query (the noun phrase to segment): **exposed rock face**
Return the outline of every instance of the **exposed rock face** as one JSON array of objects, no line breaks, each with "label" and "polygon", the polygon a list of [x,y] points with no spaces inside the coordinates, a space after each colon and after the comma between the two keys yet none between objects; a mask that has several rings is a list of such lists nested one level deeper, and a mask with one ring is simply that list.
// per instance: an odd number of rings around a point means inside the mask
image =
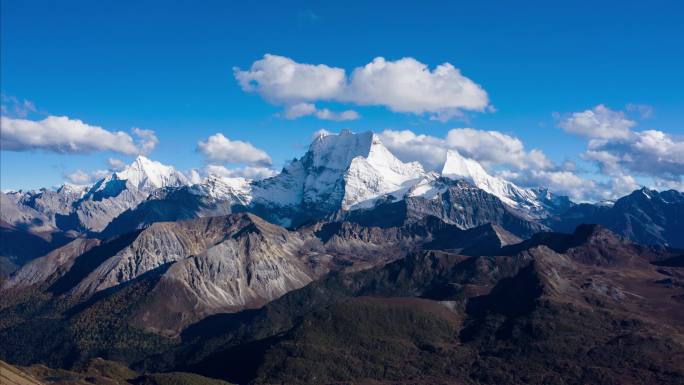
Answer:
[{"label": "exposed rock face", "polygon": [[51,278],[56,278],[62,275],[71,268],[76,258],[101,243],[97,239],[77,238],[63,246],[56,248],[43,257],[37,258],[26,264],[15,274],[0,287],[0,290],[7,290],[20,287],[26,287],[46,283],[50,283]]},{"label": "exposed rock face", "polygon": [[[258,307],[288,292],[304,286],[319,276],[308,266],[309,260],[299,252],[304,241],[296,235],[252,217],[244,217],[253,222],[219,243],[200,253],[173,263],[161,277],[151,296],[149,307],[139,315],[138,322],[148,329],[160,331],[179,331],[181,327],[216,312],[229,312]],[[168,301],[170,293],[174,300]]]},{"label": "exposed rock face", "polygon": [[235,206],[240,207],[249,203],[252,197],[248,195],[249,186],[243,178],[223,178],[210,176],[203,183],[179,188],[165,188],[156,190],[145,200],[135,207],[127,210],[110,222],[100,235],[105,238],[144,228],[154,223],[224,215],[230,214]]},{"label": "exposed rock face", "polygon": [[135,320],[145,328],[162,333],[175,333],[182,327],[207,315],[219,312],[232,312],[260,306],[288,292],[301,287],[331,271],[357,271],[371,268],[399,259],[425,248],[447,249],[469,255],[480,255],[496,251],[506,245],[519,239],[498,226],[489,224],[466,230],[432,216],[398,227],[369,227],[347,222],[320,223],[293,231],[267,222],[251,214],[241,213],[227,216],[202,218],[185,221],[155,223],[142,230],[124,235],[103,243],[93,240],[79,239],[25,266],[13,276],[3,289],[10,289],[34,285],[49,286],[52,293],[84,300],[116,290],[140,280],[148,281],[152,288],[145,296],[146,307]]},{"label": "exposed rock face", "polygon": [[[199,323],[183,332],[185,346],[175,350],[177,368],[235,381],[259,383],[284,382],[306,382],[310,377],[325,383],[367,381],[386,382],[407,381],[439,383],[468,382],[476,378],[478,383],[546,384],[550,377],[558,382],[599,383],[603,381],[678,384],[684,376],[681,365],[673,355],[684,352],[684,330],[681,307],[676,298],[683,289],[668,288],[657,282],[665,276],[654,267],[646,265],[605,265],[602,256],[598,255],[581,260],[543,245],[533,245],[506,257],[487,256],[467,258],[449,253],[432,251],[415,254],[379,268],[342,276],[332,276],[286,295],[255,312],[217,316]],[[576,248],[619,247],[614,241],[620,238],[595,228]],[[601,370],[584,370],[588,365]]]},{"label": "exposed rock face", "polygon": [[399,201],[392,201],[385,203],[381,203],[371,209],[350,211],[341,215],[349,220],[367,225],[388,226],[398,226],[404,223],[414,222],[428,215],[437,217],[448,223],[452,223],[463,229],[471,228],[490,223],[496,224],[518,236],[527,237],[546,228],[523,214],[504,204],[499,198],[480,189],[465,181],[456,181],[440,178],[431,182],[429,192],[421,191],[421,195],[409,193],[407,197]]},{"label": "exposed rock face", "polygon": [[463,157],[455,150],[448,150],[445,163],[441,172],[442,176],[454,179],[464,179],[469,181],[479,188],[491,194],[496,196],[508,205],[530,212],[543,215],[544,208],[537,195],[531,190],[521,188],[512,183],[501,178],[489,175],[481,165],[475,160]]},{"label": "exposed rock face", "polygon": [[[232,216],[203,218],[188,221],[156,223],[133,235],[120,247],[104,249],[98,256],[85,254],[77,258],[103,259],[101,263],[92,266],[90,271],[81,271],[79,279],[62,278],[73,283],[72,289],[58,281],[56,291],[70,293],[79,298],[87,299],[98,293],[145,277],[149,273],[158,271],[158,278],[153,274],[154,288],[146,297],[147,305],[136,319],[146,329],[170,333],[207,315],[223,311],[234,311],[260,306],[292,290],[302,287],[329,270],[321,262],[311,259],[319,253],[305,253],[305,239],[302,235],[269,223],[251,214],[237,214]],[[15,276],[18,281],[34,274],[35,266],[27,266]],[[37,266],[43,266],[57,257],[49,256],[35,262]],[[112,250],[112,255],[107,257],[106,250]],[[69,266],[64,265],[59,268],[68,270]]]},{"label": "exposed rock face", "polygon": [[[419,163],[404,163],[399,160],[383,145],[378,137],[371,132],[356,134],[344,129],[339,135],[324,134],[317,137],[302,158],[291,163],[279,175],[253,184],[253,200],[257,207],[273,208],[270,217],[268,209],[255,212],[271,220],[286,226],[294,226],[314,219],[318,219],[342,209],[368,205],[381,196],[407,188],[422,178],[425,173]],[[292,218],[292,212],[299,213]]]},{"label": "exposed rock face", "polygon": [[[36,192],[32,191],[27,193],[17,192],[0,193],[0,219],[9,226],[33,232],[39,232],[54,231],[58,228],[55,222],[55,214],[63,214],[68,213],[70,204],[78,198],[68,194],[62,194],[57,191],[45,190],[41,190]],[[68,190],[64,189],[62,191],[66,192]]]},{"label": "exposed rock face", "polygon": [[[544,384],[548,378],[570,379],[575,383],[633,380],[637,383],[678,384],[684,376],[678,357],[684,353],[684,330],[681,303],[684,274],[673,262],[652,266],[646,253],[667,250],[637,246],[599,226],[581,226],[573,234],[543,233],[519,244],[517,237],[492,224],[465,230],[431,216],[397,227],[367,227],[347,222],[321,223],[291,231],[244,213],[175,223],[163,223],[96,245],[77,258],[56,255],[37,261],[74,261],[66,273],[58,267],[50,277],[61,276],[47,292],[9,302],[4,290],[0,296],[0,357],[26,363],[38,360],[65,367],[103,354],[154,371],[190,371],[239,383],[306,382],[313,376],[322,382],[399,381],[459,382]],[[84,298],[74,296],[83,283],[95,283],[99,291]],[[392,258],[393,250],[409,253]],[[601,367],[600,371],[585,371],[585,367]],[[339,356],[364,358],[339,360]],[[489,242],[493,250],[481,250]]]}]

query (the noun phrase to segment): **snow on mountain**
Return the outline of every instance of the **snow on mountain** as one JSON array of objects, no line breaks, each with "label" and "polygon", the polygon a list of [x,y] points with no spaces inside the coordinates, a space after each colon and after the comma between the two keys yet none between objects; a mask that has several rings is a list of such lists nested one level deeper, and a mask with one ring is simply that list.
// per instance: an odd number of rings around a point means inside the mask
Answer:
[{"label": "snow on mountain", "polygon": [[125,180],[139,190],[146,191],[151,191],[159,188],[172,186],[176,187],[189,184],[189,181],[185,175],[178,171],[173,166],[168,166],[140,155],[129,165],[121,171],[115,173],[116,179]]},{"label": "snow on mountain", "polygon": [[38,191],[20,192],[3,195],[3,209],[2,220],[12,225],[28,226],[35,231],[43,231],[56,229],[99,232],[103,230],[111,221],[125,211],[135,207],[149,196],[154,190],[165,187],[178,187],[188,185],[188,179],[180,172],[169,166],[139,156],[122,171],[113,173],[101,179],[92,185],[81,185],[65,184],[56,189],[42,189]]},{"label": "snow on mountain", "polygon": [[403,163],[390,152],[381,142],[377,136],[373,133],[369,151],[367,156],[354,158],[344,176],[345,184],[345,192],[342,204],[342,209],[356,208],[366,206],[372,203],[374,199],[389,193],[395,193],[406,191],[424,177],[425,173],[422,166],[418,162]]},{"label": "snow on mountain", "polygon": [[250,180],[240,177],[233,178],[217,176],[212,174],[203,179],[200,183],[192,185],[191,190],[198,195],[202,195],[207,196],[217,201],[228,201],[236,204],[247,205],[251,203],[252,197],[252,186]]},{"label": "snow on mountain", "polygon": [[294,226],[315,219],[325,218],[338,212],[369,208],[387,199],[398,200],[414,197],[437,198],[449,187],[439,180],[441,176],[453,179],[465,179],[477,187],[498,197],[506,204],[534,218],[546,217],[551,212],[572,206],[572,202],[553,195],[544,189],[525,189],[501,178],[490,175],[477,161],[462,156],[456,151],[449,151],[441,173],[426,172],[418,162],[405,163],[394,156],[373,132],[355,133],[344,129],[338,134],[322,133],[314,139],[304,156],[291,162],[276,176],[262,180],[254,181],[242,178],[229,178],[211,175],[194,184],[182,173],[170,166],[139,156],[121,171],[113,173],[90,186],[65,185],[56,190],[42,190],[38,193],[12,193],[3,195],[3,205],[13,204],[2,219],[11,224],[37,223],[46,228],[101,232],[116,218],[127,210],[133,210],[146,200],[164,201],[173,198],[167,205],[153,205],[157,211],[172,204],[183,217],[209,215],[215,212],[232,212],[232,207],[237,205],[283,226]]},{"label": "snow on mountain", "polygon": [[[316,137],[303,157],[291,163],[277,176],[253,183],[254,202],[266,206],[281,206],[302,209],[308,211],[313,215],[324,213],[332,213],[341,209],[347,210],[371,205],[374,200],[386,194],[406,191],[426,174],[419,163],[404,163],[397,158],[383,145],[378,136],[370,132],[357,134],[345,129],[338,134],[322,134]],[[289,224],[284,219],[281,224]]]},{"label": "snow on mountain", "polygon": [[454,179],[464,179],[472,183],[479,188],[496,196],[505,203],[513,207],[521,209],[529,213],[534,213],[543,210],[543,205],[539,201],[537,195],[531,190],[519,187],[513,183],[498,177],[492,176],[476,161],[472,159],[464,157],[455,150],[449,150],[442,171],[442,176]]}]

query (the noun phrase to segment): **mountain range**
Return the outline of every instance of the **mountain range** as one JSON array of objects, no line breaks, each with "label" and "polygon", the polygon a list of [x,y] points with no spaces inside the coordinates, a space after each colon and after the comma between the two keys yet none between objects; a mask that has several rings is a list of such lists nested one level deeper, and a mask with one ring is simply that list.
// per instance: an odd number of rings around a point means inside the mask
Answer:
[{"label": "mountain range", "polygon": [[[450,150],[440,172],[427,171],[419,164],[400,161],[374,133],[319,134],[302,157],[291,162],[277,175],[260,181],[211,175],[197,182],[170,166],[139,156],[132,164],[87,186],[64,185],[54,189],[3,192],[0,196],[0,358],[34,375],[57,376],[53,370],[70,370],[66,376],[82,377],[94,367],[126,367],[126,379],[100,379],[133,382],[141,372],[148,384],[157,373],[179,373],[240,383],[452,383],[456,384],[683,383],[684,315],[681,311],[684,294],[684,193],[639,189],[611,204],[576,203],[541,188],[524,188],[487,172],[480,163]],[[37,371],[37,363],[54,369]]]}]

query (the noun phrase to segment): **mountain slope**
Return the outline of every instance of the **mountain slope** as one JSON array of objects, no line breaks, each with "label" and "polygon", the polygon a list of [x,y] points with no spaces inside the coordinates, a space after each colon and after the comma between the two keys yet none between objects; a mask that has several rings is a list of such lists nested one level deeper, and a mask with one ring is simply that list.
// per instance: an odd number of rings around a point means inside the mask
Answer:
[{"label": "mountain slope", "polygon": [[114,219],[123,212],[133,208],[148,197],[150,193],[159,188],[168,187],[181,187],[189,183],[186,177],[172,167],[138,156],[133,162],[121,171],[113,173],[90,186],[77,186],[66,184],[55,190],[43,189],[36,191],[2,193],[0,203],[2,207],[2,220],[13,226],[34,231],[53,231],[57,229],[64,231],[74,230],[80,232],[100,232]]},{"label": "mountain slope", "polygon": [[513,183],[498,177],[491,176],[478,162],[472,159],[461,156],[456,150],[448,150],[441,174],[442,176],[454,179],[464,179],[472,183],[477,187],[487,192],[496,196],[509,206],[516,208],[535,217],[543,217],[548,215],[548,210],[554,208],[549,204],[554,202],[551,198],[540,200],[539,194],[532,190],[519,187]]},{"label": "mountain slope", "polygon": [[232,213],[234,210],[241,211],[239,208],[249,204],[251,200],[250,192],[251,188],[247,180],[240,178],[224,178],[211,175],[201,183],[177,188],[164,188],[154,191],[149,197],[134,208],[126,210],[108,224],[106,228],[101,232],[100,236],[106,238],[144,228],[156,222],[176,221],[204,217],[218,216]]},{"label": "mountain slope", "polygon": [[[542,246],[533,246],[508,257],[460,257],[449,253],[429,252],[411,256],[376,269],[342,276],[332,276],[286,295],[255,312],[215,316],[192,326],[183,333],[184,344],[175,351],[177,368],[244,383],[333,383],[337,382],[519,384],[582,383],[679,384],[684,378],[679,359],[684,353],[684,327],[679,299],[683,290],[658,283],[665,275],[655,267],[626,265],[620,270],[602,264],[600,259],[577,259]],[[682,274],[671,270],[666,274]]]},{"label": "mountain slope", "polygon": [[435,216],[448,223],[454,224],[462,229],[467,229],[490,223],[498,225],[518,236],[525,238],[547,228],[521,213],[505,204],[496,196],[476,187],[470,183],[463,180],[452,180],[444,178],[437,178],[424,184],[415,186],[408,191],[406,197],[400,200],[389,199],[369,209],[363,209],[346,212],[339,214],[345,219],[362,224],[372,226],[399,226],[405,223],[411,223],[427,216]]},{"label": "mountain slope", "polygon": [[562,231],[582,223],[594,223],[599,224],[637,243],[648,245],[661,245],[679,248],[684,248],[684,221],[684,193],[673,190],[660,192],[643,188],[617,200],[612,206],[584,204],[571,209],[560,215],[548,219],[546,223],[552,228]]}]

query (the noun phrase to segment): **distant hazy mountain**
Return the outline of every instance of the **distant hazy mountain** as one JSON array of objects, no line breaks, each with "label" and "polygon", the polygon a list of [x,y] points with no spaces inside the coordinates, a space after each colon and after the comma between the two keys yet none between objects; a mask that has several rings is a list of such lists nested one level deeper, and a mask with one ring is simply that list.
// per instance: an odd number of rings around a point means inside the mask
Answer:
[{"label": "distant hazy mountain", "polygon": [[546,222],[549,226],[559,231],[566,232],[578,225],[584,223],[600,224],[620,235],[639,243],[649,245],[661,245],[679,248],[684,248],[684,193],[673,190],[660,192],[643,188],[617,200],[613,205],[596,205],[584,204],[573,207],[560,215],[549,218]]},{"label": "distant hazy mountain", "polygon": [[73,230],[81,232],[100,232],[115,218],[128,209],[135,207],[157,189],[165,187],[178,187],[189,184],[187,178],[172,167],[139,156],[129,165],[121,171],[109,175],[90,186],[77,186],[66,184],[55,190],[43,189],[36,191],[2,193],[2,220],[16,227],[22,227],[34,230],[60,230],[64,231]]}]

